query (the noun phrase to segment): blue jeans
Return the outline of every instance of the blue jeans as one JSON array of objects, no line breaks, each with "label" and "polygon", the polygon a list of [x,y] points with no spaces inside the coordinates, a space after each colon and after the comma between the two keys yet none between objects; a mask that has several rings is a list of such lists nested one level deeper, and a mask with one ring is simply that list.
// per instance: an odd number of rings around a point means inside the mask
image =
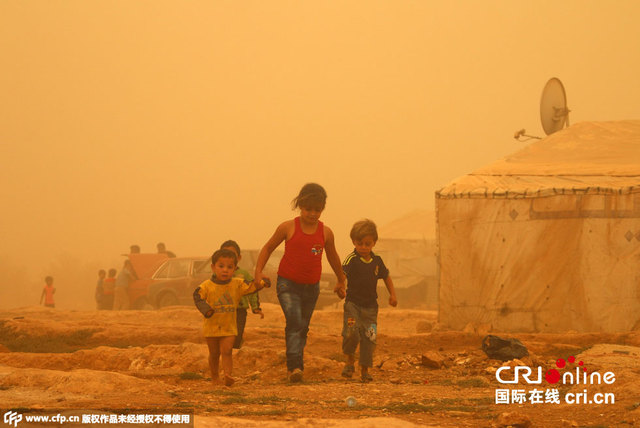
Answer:
[{"label": "blue jeans", "polygon": [[376,346],[377,334],[377,321],[378,307],[362,307],[348,300],[344,305],[343,328],[342,334],[343,338],[343,352],[348,355],[353,355],[360,344],[360,348],[359,363],[361,367],[372,367],[373,363],[373,354]]},{"label": "blue jeans", "polygon": [[297,368],[304,371],[303,355],[311,318],[319,293],[319,283],[311,284],[300,284],[285,278],[278,276],[276,289],[279,302],[285,316],[286,322],[285,332],[287,365],[288,370],[291,371]]}]

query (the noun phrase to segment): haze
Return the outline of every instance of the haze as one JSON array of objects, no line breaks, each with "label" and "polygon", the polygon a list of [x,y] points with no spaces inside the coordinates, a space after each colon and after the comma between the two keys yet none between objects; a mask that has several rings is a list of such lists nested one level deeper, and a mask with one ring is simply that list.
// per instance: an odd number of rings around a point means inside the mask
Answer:
[{"label": "haze", "polygon": [[37,303],[45,275],[55,275],[58,307],[91,307],[97,268],[121,267],[123,254],[134,243],[151,252],[160,240],[178,255],[209,255],[224,239],[235,238],[244,249],[261,247],[279,223],[295,215],[288,204],[305,182],[315,181],[325,186],[329,196],[323,219],[334,231],[341,257],[352,247],[347,234],[353,222],[367,216],[381,225],[416,209],[434,209],[434,192],[452,180],[524,146],[512,138],[518,128],[542,137],[538,108],[541,89],[550,77],[560,77],[567,90],[571,121],[639,119],[640,108],[640,3],[635,1],[386,1],[250,1],[246,2],[84,1],[7,1],[0,2],[0,171],[1,183],[0,306],[11,307]]}]

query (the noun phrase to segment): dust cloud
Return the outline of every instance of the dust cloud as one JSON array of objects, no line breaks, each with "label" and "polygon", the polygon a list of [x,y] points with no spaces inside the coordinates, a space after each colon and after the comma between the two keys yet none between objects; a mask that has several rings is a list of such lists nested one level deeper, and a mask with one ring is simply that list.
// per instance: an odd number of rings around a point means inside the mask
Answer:
[{"label": "dust cloud", "polygon": [[538,117],[539,92],[550,77],[560,77],[567,89],[572,121],[637,119],[640,109],[639,2],[580,1],[524,3],[495,0],[482,2],[329,2],[315,3],[265,2],[152,2],[1,2],[0,7],[0,91],[4,96],[0,108],[0,307],[37,304],[46,274],[55,278],[57,304],[62,308],[91,308],[97,269],[120,268],[129,245],[137,244],[150,253],[161,240],[178,255],[207,255],[225,239],[235,238],[243,248],[260,248],[279,223],[295,215],[288,204],[303,184],[314,180],[326,187],[329,197],[323,221],[334,230],[340,256],[351,250],[347,231],[356,220],[368,216],[381,226],[413,210],[434,208],[434,192],[450,181],[522,147],[512,136],[518,128],[542,135]]}]

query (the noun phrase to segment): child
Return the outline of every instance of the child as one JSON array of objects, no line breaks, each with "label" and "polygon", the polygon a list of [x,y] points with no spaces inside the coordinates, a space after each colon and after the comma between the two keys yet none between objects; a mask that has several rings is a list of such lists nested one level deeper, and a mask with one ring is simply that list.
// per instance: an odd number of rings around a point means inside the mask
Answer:
[{"label": "child", "polygon": [[[262,320],[265,316],[260,307],[260,302],[258,292],[254,293],[242,296],[242,297],[237,309],[237,328],[238,332],[233,345],[233,348],[238,349],[242,346],[244,329],[246,325],[247,313],[247,309],[251,306],[252,313],[260,315]],[[236,241],[228,240],[221,245],[220,249],[227,249],[234,252],[236,255],[238,264],[242,258],[240,248]],[[237,266],[234,276],[242,278],[247,282],[253,281],[253,278],[249,272]]]},{"label": "child", "polygon": [[48,275],[45,279],[45,284],[41,295],[40,304],[42,304],[44,298],[44,306],[47,307],[54,308],[55,306],[54,300],[53,296],[56,290],[53,286],[53,277]]},{"label": "child", "polygon": [[222,357],[222,368],[224,372],[224,384],[230,387],[234,382],[232,371],[232,348],[237,333],[236,310],[242,295],[254,292],[262,288],[266,284],[262,282],[247,283],[241,278],[233,277],[237,267],[237,259],[234,252],[226,249],[220,249],[213,253],[211,267],[214,274],[211,279],[204,282],[194,291],[193,296],[196,306],[205,317],[204,324],[204,334],[209,350],[209,363],[214,384],[219,384],[219,358]]},{"label": "child", "polygon": [[102,308],[104,300],[104,281],[106,277],[106,272],[103,268],[98,271],[98,278],[95,293],[96,307],[98,310]]},{"label": "child", "polygon": [[114,305],[114,298],[116,278],[117,270],[111,267],[108,272],[108,277],[104,280],[103,285],[103,296],[102,303],[99,309],[112,310]]},{"label": "child", "polygon": [[279,265],[277,283],[277,295],[286,320],[285,334],[288,377],[290,382],[301,382],[303,378],[303,354],[309,328],[310,321],[319,293],[319,282],[321,274],[321,266],[322,253],[326,252],[327,259],[337,277],[339,287],[344,288],[345,278],[335,246],[333,232],[319,220],[325,207],[327,195],[323,187],[315,183],[308,183],[303,186],[298,195],[292,202],[293,209],[300,208],[300,215],[279,225],[274,233],[261,250],[256,263],[255,278],[258,281],[262,279],[262,271],[273,251],[285,240],[284,255]]},{"label": "child", "polygon": [[[382,278],[390,294],[389,305],[396,307],[397,301],[394,286],[388,271],[381,258],[372,252],[378,238],[376,226],[371,220],[365,219],[354,224],[351,231],[350,236],[355,247],[354,251],[348,255],[342,266],[347,278],[346,300],[344,305],[343,328],[343,343],[342,348],[347,357],[347,361],[341,375],[350,379],[354,373],[355,351],[360,343],[360,353],[359,360],[362,382],[369,382],[373,380],[367,370],[372,366],[373,354],[376,343],[378,306],[377,301],[377,280]],[[345,290],[337,285],[335,290],[340,298],[345,297]]]}]

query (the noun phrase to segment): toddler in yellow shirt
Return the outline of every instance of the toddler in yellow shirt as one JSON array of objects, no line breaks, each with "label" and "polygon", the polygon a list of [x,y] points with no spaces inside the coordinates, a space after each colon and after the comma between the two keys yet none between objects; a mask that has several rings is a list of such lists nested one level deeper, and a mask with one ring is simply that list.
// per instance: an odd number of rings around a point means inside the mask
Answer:
[{"label": "toddler in yellow shirt", "polygon": [[237,332],[236,309],[243,296],[261,289],[266,285],[264,281],[248,283],[242,278],[234,277],[237,264],[237,257],[234,252],[227,249],[216,250],[212,257],[212,270],[214,274],[211,279],[204,281],[193,293],[194,302],[196,306],[204,316],[204,334],[209,350],[209,362],[213,384],[219,384],[219,364],[220,358],[224,376],[224,385],[231,386],[234,382],[232,371],[232,353],[233,345]]}]

